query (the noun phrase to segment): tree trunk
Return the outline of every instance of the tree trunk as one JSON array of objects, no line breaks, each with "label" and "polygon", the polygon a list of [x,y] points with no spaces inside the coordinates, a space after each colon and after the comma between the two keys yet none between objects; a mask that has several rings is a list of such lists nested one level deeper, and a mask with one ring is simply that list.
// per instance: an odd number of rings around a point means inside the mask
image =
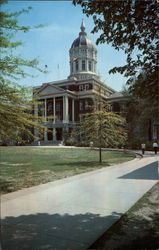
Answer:
[{"label": "tree trunk", "polygon": [[100,146],[99,151],[99,162],[102,163],[102,150]]}]

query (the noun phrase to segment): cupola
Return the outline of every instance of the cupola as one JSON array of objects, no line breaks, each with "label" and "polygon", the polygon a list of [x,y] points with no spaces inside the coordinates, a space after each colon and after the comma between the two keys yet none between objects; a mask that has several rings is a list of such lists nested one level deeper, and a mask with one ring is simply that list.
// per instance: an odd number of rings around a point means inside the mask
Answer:
[{"label": "cupola", "polygon": [[70,76],[68,77],[75,77],[78,79],[84,80],[85,79],[89,79],[93,77],[93,76],[98,78],[97,74],[96,73],[97,55],[97,51],[91,40],[87,37],[87,33],[85,31],[85,26],[83,20],[82,21],[78,38],[74,40],[71,47],[69,52],[70,56]]}]

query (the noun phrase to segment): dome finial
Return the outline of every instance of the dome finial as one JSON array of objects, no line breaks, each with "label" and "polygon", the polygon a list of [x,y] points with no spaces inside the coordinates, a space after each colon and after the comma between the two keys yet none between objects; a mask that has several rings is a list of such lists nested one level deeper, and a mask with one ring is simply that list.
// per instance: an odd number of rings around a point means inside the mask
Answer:
[{"label": "dome finial", "polygon": [[85,25],[82,17],[82,20],[81,27],[80,27],[82,32],[86,31],[85,30]]}]

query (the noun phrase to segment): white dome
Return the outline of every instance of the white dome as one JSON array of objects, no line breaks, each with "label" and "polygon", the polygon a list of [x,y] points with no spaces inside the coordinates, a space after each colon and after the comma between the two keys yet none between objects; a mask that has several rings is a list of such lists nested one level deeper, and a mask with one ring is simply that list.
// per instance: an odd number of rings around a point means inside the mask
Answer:
[{"label": "white dome", "polygon": [[71,48],[73,48],[85,46],[89,48],[93,49],[97,50],[96,49],[91,40],[87,37],[87,33],[85,31],[85,27],[83,22],[82,20],[81,29],[81,33],[80,31],[79,36],[77,39],[76,38],[72,44]]}]

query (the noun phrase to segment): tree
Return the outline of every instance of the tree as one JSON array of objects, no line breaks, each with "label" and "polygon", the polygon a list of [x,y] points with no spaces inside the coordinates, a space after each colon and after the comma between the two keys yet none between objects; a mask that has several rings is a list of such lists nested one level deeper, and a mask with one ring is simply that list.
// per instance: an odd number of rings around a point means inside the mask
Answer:
[{"label": "tree", "polygon": [[[80,4],[84,13],[88,16],[92,16],[95,24],[92,33],[100,32],[101,33],[96,43],[99,44],[105,42],[112,45],[115,49],[124,51],[127,56],[127,63],[121,67],[115,67],[108,72],[113,73],[118,72],[129,78],[127,82],[130,87],[129,90],[134,94],[141,98],[147,98],[152,104],[157,105],[159,92],[158,83],[158,44],[159,46],[158,37],[159,34],[158,29],[158,17],[159,9],[157,0],[141,1],[137,0],[121,1],[86,0],[88,1],[80,0],[73,0],[73,4]],[[134,80],[135,75],[136,79]]]},{"label": "tree", "polygon": [[126,117],[128,125],[128,136],[129,146],[135,147],[136,144],[136,146],[140,146],[141,142],[151,141],[153,138],[153,128],[154,124],[157,124],[158,120],[158,107],[152,107],[149,102],[145,99],[137,98],[133,98],[135,97],[131,96],[128,104],[125,111],[127,112]]},{"label": "tree", "polygon": [[[147,142],[149,145],[148,141],[152,141],[154,135],[156,135],[156,140],[157,138],[159,133],[158,128],[159,128],[157,124],[159,124],[158,107],[158,105],[151,105],[151,104],[148,100],[148,98],[140,98],[131,94],[130,93],[126,86],[123,89],[122,93],[127,99],[127,103],[124,110],[127,123],[128,123],[128,142],[130,143],[127,145],[132,147],[130,148],[140,147],[142,141],[143,142]],[[155,130],[156,131],[154,134],[154,127],[156,127]]]},{"label": "tree", "polygon": [[75,130],[75,134],[79,136],[83,140],[87,141],[88,143],[93,142],[94,146],[99,148],[99,161],[101,164],[102,160],[102,147],[111,147],[120,146],[124,144],[127,138],[126,127],[125,119],[119,115],[115,113],[110,111],[110,105],[102,99],[100,95],[97,95],[94,101],[94,105],[89,106],[89,112],[85,114],[83,114],[83,118],[82,120],[77,126]]},{"label": "tree", "polygon": [[36,118],[32,112],[33,104],[31,93],[30,90],[19,84],[21,78],[28,76],[25,70],[26,67],[30,67],[41,72],[45,72],[38,68],[38,59],[29,60],[16,56],[15,52],[17,47],[21,45],[21,42],[17,41],[14,41],[14,36],[16,32],[28,32],[31,27],[27,26],[20,26],[17,19],[20,14],[28,13],[31,8],[29,7],[28,9],[17,12],[11,13],[6,13],[0,10],[0,34],[1,38],[0,43],[1,48],[0,69],[1,73],[0,80],[0,92],[1,96],[0,101],[0,111],[1,121],[0,125],[1,131],[0,139],[3,141],[21,141],[24,136],[28,135],[28,138],[33,137],[33,127],[38,125],[36,122],[37,116]]}]

